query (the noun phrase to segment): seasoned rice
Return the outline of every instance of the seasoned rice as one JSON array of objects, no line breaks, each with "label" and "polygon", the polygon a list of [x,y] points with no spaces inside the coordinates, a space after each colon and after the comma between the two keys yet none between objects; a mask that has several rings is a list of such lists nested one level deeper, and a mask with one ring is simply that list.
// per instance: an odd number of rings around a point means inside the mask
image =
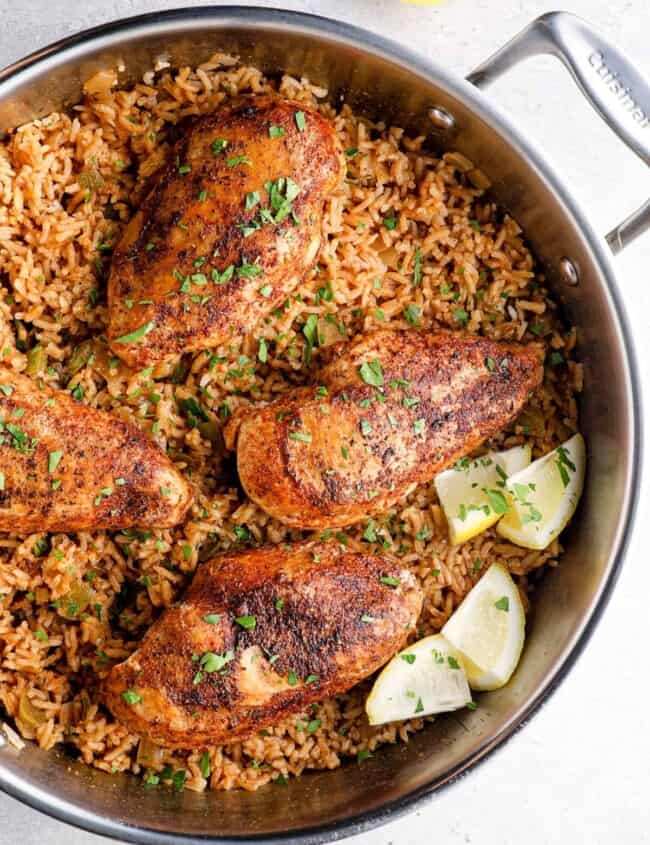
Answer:
[{"label": "seasoned rice", "polygon": [[[150,785],[168,783],[193,789],[255,789],[275,779],[339,765],[349,755],[365,756],[382,744],[407,740],[426,720],[370,728],[363,712],[368,682],[236,745],[184,752],[159,749],[131,734],[99,704],[98,683],[112,665],[128,656],[160,612],[180,594],[202,560],[234,546],[298,539],[301,535],[270,518],[243,495],[220,445],[220,426],[237,407],[271,398],[308,379],[303,324],[314,313],[327,343],[384,326],[452,327],[503,339],[542,342],[548,351],[544,385],[516,422],[485,448],[530,443],[536,456],[551,450],[577,429],[576,395],[582,384],[581,366],[571,360],[577,336],[563,325],[517,224],[484,195],[485,177],[458,152],[439,157],[427,151],[424,137],[409,137],[402,129],[358,118],[345,105],[337,112],[325,101],[327,91],[287,76],[276,82],[229,56],[217,55],[200,67],[173,72],[164,63],[132,89],[119,90],[116,73],[101,73],[87,83],[85,99],[68,114],[55,113],[14,130],[0,147],[0,347],[3,362],[136,424],[154,438],[195,486],[197,500],[185,523],[172,530],[108,532],[0,537],[0,704],[21,735],[47,749],[63,741],[87,763],[108,772],[131,771]],[[348,159],[348,176],[338,193],[327,200],[322,255],[308,280],[240,345],[225,347],[137,373],[113,358],[106,346],[106,279],[112,247],[142,197],[146,182],[167,154],[171,127],[184,117],[209,112],[232,94],[273,90],[316,107],[333,121]],[[561,550],[557,541],[543,552],[531,552],[504,542],[492,529],[456,549],[448,544],[446,523],[432,485],[428,483],[376,521],[374,551],[395,553],[420,578],[426,597],[416,636],[436,632],[490,563],[503,562],[516,577],[525,599],[542,566],[557,564]],[[198,426],[180,400],[195,399],[209,419]],[[365,543],[366,523],[337,534]],[[268,342],[268,361],[257,360],[260,337]]]}]

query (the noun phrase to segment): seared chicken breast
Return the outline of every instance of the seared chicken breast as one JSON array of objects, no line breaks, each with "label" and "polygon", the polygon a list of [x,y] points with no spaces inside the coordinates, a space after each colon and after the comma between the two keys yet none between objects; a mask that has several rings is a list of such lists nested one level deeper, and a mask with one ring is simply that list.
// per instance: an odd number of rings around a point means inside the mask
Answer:
[{"label": "seared chicken breast", "polygon": [[264,407],[257,407],[232,420],[225,434],[231,448],[236,438],[237,464],[241,483],[248,496],[272,516],[293,527],[307,529],[333,528],[349,525],[390,507],[416,487],[499,431],[517,415],[542,378],[543,367],[538,348],[445,332],[383,330],[368,334],[334,351],[334,359],[322,368],[313,387],[298,388]]},{"label": "seared chicken breast", "polygon": [[319,252],[324,201],[343,175],[342,154],[332,125],[316,111],[274,95],[249,95],[231,101],[214,112],[198,118],[183,131],[114,252],[108,286],[110,346],[127,364],[139,367],[189,351],[218,346],[250,331],[259,319],[286,299],[312,266]]},{"label": "seared chicken breast", "polygon": [[394,561],[344,548],[338,544],[313,541],[223,554],[201,566],[184,598],[161,616],[146,634],[140,647],[125,661],[112,668],[104,683],[104,700],[116,717],[132,730],[168,748],[192,748],[239,741],[314,702],[348,689],[383,665],[404,644],[420,613],[423,596],[413,576]]},{"label": "seared chicken breast", "polygon": [[68,393],[39,386],[33,381],[5,366],[0,368],[0,530],[24,534],[43,531],[75,531],[125,528],[132,525],[170,527],[181,522],[191,502],[191,490],[166,455],[139,429],[103,411],[92,409],[74,400]]}]

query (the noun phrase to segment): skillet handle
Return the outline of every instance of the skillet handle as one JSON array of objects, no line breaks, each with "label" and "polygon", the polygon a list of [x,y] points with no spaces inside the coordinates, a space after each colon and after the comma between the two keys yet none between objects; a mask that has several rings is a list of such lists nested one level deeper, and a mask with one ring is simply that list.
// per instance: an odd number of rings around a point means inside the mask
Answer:
[{"label": "skillet handle", "polygon": [[[609,43],[593,28],[578,16],[564,12],[551,12],[540,16],[467,76],[468,81],[480,87],[487,86],[520,61],[534,55],[551,54],[559,58],[569,71],[585,96],[607,124],[629,148],[650,166],[650,86],[621,51]],[[650,227],[650,200],[605,236],[615,254]]]}]

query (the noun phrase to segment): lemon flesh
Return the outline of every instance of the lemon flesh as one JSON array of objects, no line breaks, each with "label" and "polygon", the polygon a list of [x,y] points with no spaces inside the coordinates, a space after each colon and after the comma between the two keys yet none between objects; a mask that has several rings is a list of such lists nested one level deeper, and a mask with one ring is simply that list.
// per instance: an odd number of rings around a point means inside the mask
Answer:
[{"label": "lemon flesh", "polygon": [[503,492],[506,478],[522,470],[531,463],[531,448],[526,445],[499,452],[491,452],[475,460],[463,459],[450,469],[439,474],[435,479],[436,491],[448,522],[450,541],[453,545],[459,545],[484,531],[498,521],[509,506]]},{"label": "lemon flesh", "polygon": [[454,710],[465,706],[472,700],[466,675],[459,655],[443,636],[437,634],[419,640],[393,657],[377,678],[366,702],[366,711],[370,725],[375,725]]},{"label": "lemon flesh", "polygon": [[525,614],[519,591],[508,571],[499,564],[493,564],[467,595],[442,629],[442,634],[459,653],[471,688],[475,690],[494,690],[506,684],[517,666],[525,640]]},{"label": "lemon flesh", "polygon": [[560,534],[575,512],[584,484],[586,460],[584,439],[580,434],[576,434],[559,447],[510,477],[506,483],[510,509],[497,526],[498,534],[522,547],[538,550],[546,548]]}]

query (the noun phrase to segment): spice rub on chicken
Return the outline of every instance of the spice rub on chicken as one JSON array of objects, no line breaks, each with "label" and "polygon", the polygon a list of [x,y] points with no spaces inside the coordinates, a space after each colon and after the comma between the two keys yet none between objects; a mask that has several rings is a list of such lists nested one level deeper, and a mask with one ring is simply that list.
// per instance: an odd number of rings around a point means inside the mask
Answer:
[{"label": "spice rub on chicken", "polygon": [[3,365],[0,369],[0,530],[22,534],[45,531],[71,532],[76,531],[126,528],[132,526],[171,527],[182,521],[191,502],[190,488],[169,459],[141,430],[107,412],[90,408],[76,401],[66,392],[38,386],[35,381]]},{"label": "spice rub on chicken", "polygon": [[260,318],[279,305],[303,279],[319,254],[324,201],[340,182],[345,168],[333,126],[316,111],[276,95],[242,95],[211,113],[197,118],[182,131],[165,165],[154,175],[151,188],[128,225],[114,253],[108,285],[109,343],[114,352],[130,366],[141,367],[189,351],[215,347],[249,332]]},{"label": "spice rub on chicken", "polygon": [[389,508],[409,492],[504,428],[520,411],[530,395],[541,383],[544,365],[538,348],[448,332],[382,330],[365,335],[333,350],[333,359],[316,374],[314,386],[292,390],[264,407],[255,407],[232,419],[226,430],[226,443],[232,448],[236,441],[238,476],[247,495],[270,515],[295,528],[316,529],[347,526]]},{"label": "spice rub on chicken", "polygon": [[281,545],[223,554],[202,565],[183,599],[165,612],[146,634],[140,647],[125,661],[112,668],[103,685],[104,700],[115,716],[131,730],[169,748],[193,748],[239,741],[314,702],[349,689],[388,661],[404,644],[419,615],[424,597],[413,576],[396,561],[347,549],[336,543],[307,541],[291,546]]}]

